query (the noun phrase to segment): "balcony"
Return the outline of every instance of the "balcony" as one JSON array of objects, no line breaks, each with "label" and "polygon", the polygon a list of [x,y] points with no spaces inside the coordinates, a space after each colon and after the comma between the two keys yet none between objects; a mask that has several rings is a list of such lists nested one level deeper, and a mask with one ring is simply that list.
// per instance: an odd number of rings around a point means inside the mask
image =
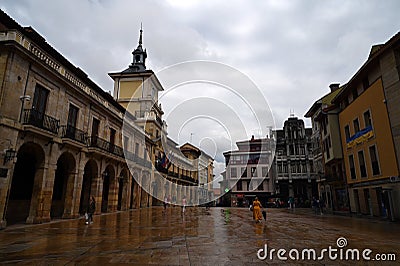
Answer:
[{"label": "balcony", "polygon": [[86,145],[88,137],[87,133],[81,130],[71,126],[61,126],[61,138],[65,138],[73,140],[81,143]]},{"label": "balcony", "polygon": [[55,134],[58,134],[59,126],[59,120],[56,119],[34,109],[24,109],[23,118],[23,119],[22,123],[26,125],[31,125],[48,131]]},{"label": "balcony", "polygon": [[100,138],[96,136],[92,136],[88,138],[88,146],[91,147],[97,148],[101,150],[109,152],[113,154],[122,158],[124,158],[124,153],[122,148],[105,140]]}]

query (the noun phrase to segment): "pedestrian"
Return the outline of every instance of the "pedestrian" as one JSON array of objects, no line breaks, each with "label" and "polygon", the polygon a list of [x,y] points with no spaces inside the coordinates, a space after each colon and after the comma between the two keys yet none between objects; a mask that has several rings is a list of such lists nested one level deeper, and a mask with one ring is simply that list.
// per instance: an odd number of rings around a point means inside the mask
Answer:
[{"label": "pedestrian", "polygon": [[317,199],[314,197],[313,196],[312,203],[312,207],[314,211],[315,214],[319,213],[318,212],[319,207],[319,203]]},{"label": "pedestrian", "polygon": [[182,200],[182,211],[183,215],[185,212],[185,208],[187,204],[186,197],[184,196]]},{"label": "pedestrian", "polygon": [[95,200],[94,196],[91,196],[90,199],[89,205],[87,213],[87,217],[86,224],[92,224],[93,222],[93,215],[95,211]]},{"label": "pedestrian", "polygon": [[166,210],[168,203],[168,199],[167,195],[165,195],[163,204],[164,208],[164,212]]},{"label": "pedestrian", "polygon": [[257,223],[262,221],[263,218],[261,210],[263,208],[259,200],[258,201],[258,197],[257,196],[253,202],[253,218]]},{"label": "pedestrian", "polygon": [[289,206],[289,209],[294,209],[294,199],[291,195],[291,198],[290,196],[288,202]]},{"label": "pedestrian", "polygon": [[319,207],[321,216],[323,213],[323,209],[325,205],[323,204],[325,204],[323,198],[321,198],[319,202]]},{"label": "pedestrian", "polygon": [[171,200],[171,195],[168,195],[167,204],[167,205],[171,205],[172,201]]}]

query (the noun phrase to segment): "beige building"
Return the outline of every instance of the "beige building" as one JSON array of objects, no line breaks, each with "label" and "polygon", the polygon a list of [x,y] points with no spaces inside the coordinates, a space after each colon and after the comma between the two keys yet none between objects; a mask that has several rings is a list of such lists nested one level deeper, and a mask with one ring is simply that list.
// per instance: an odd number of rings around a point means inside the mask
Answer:
[{"label": "beige building", "polygon": [[344,86],[341,87],[335,83],[330,85],[330,92],[314,103],[305,116],[312,118],[312,126],[313,156],[313,161],[315,170],[317,174],[318,195],[319,199],[323,201],[325,205],[325,209],[334,212],[349,212],[349,205],[346,178],[344,167],[343,156],[340,133],[339,120],[339,109],[332,101],[336,95],[341,92]]},{"label": "beige building", "polygon": [[262,204],[266,204],[268,197],[275,194],[275,186],[274,179],[271,178],[270,171],[274,158],[275,142],[273,138],[266,138],[256,139],[253,137],[249,140],[235,142],[239,150],[228,151],[223,153],[225,160],[225,172],[223,176],[225,181],[221,185],[221,189],[229,189],[230,201],[230,206],[239,206],[237,207],[249,206],[256,196],[259,198]]},{"label": "beige building", "polygon": [[[186,186],[187,190],[198,185],[197,172],[193,168],[193,162],[179,153],[173,157],[178,158],[177,165],[169,164],[173,170],[164,175],[155,170],[153,166],[164,151],[162,142],[167,142],[165,123],[161,119],[162,111],[158,101],[158,93],[162,88],[156,77],[144,66],[146,52],[141,49],[141,34],[139,47],[134,52],[134,60],[132,68],[140,71],[109,74],[115,81],[114,91],[115,99],[92,81],[82,70],[75,66],[48,44],[44,38],[30,27],[22,27],[5,13],[0,10],[0,136],[0,148],[3,160],[0,169],[0,228],[17,223],[41,223],[60,218],[76,218],[86,212],[90,195],[96,198],[96,214],[134,208],[147,207],[160,204],[163,196],[167,191],[169,173],[177,174],[177,180]],[[137,79],[148,80],[149,88],[144,83],[137,86]],[[130,92],[127,88],[132,88],[132,100],[125,94]],[[169,191],[178,193],[176,187],[169,186]],[[194,198],[197,190],[193,189]]]}]

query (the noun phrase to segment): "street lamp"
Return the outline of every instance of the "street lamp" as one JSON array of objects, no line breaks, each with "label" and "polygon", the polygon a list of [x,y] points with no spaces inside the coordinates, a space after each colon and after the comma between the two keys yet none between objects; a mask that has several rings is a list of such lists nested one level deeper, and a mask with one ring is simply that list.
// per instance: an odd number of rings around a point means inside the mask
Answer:
[{"label": "street lamp", "polygon": [[29,101],[31,100],[31,96],[29,95],[25,95],[25,94],[19,97],[19,98],[21,101],[22,102],[21,107],[19,121],[21,122],[23,110],[24,110],[24,105],[25,101]]},{"label": "street lamp", "polygon": [[2,164],[6,164],[9,161],[13,159],[16,155],[16,151],[14,149],[10,148],[10,149],[5,150],[4,163]]}]

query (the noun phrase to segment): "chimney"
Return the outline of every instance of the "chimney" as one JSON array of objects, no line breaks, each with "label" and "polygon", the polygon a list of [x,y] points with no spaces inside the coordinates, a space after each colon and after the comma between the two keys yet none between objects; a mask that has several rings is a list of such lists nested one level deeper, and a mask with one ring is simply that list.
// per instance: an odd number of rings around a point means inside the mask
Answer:
[{"label": "chimney", "polygon": [[329,86],[331,90],[331,92],[333,92],[337,90],[338,88],[339,90],[340,83],[333,83],[329,85]]}]

